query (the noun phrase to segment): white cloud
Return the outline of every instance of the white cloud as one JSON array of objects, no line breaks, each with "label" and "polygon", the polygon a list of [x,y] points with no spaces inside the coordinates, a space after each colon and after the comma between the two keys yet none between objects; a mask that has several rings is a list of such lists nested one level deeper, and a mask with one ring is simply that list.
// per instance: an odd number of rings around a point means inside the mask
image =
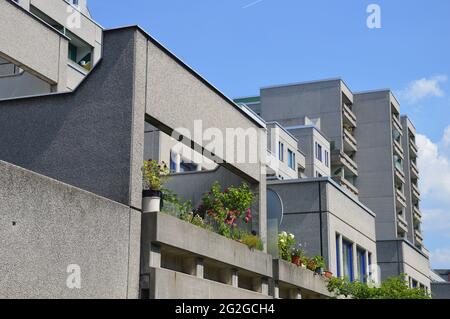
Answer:
[{"label": "white cloud", "polygon": [[399,97],[405,99],[408,103],[413,104],[427,97],[443,97],[445,94],[440,85],[442,83],[447,81],[448,77],[445,75],[440,75],[429,78],[424,78],[416,80],[412,82],[403,90],[399,92]]},{"label": "white cloud", "polygon": [[442,140],[442,144],[444,148],[450,148],[450,126],[449,126],[445,129],[443,138]]},{"label": "white cloud", "polygon": [[433,266],[436,268],[448,268],[450,264],[450,248],[440,248],[431,252],[430,256],[433,262]]},{"label": "white cloud", "polygon": [[[421,174],[420,186],[425,196],[436,199],[442,200],[450,203],[450,159],[444,155],[449,151],[444,147],[446,136],[444,136],[443,141],[439,144],[433,143],[430,139],[423,135],[417,134],[417,142],[419,149],[419,156],[418,163]],[[450,132],[450,125],[446,130],[446,132]]]},{"label": "white cloud", "polygon": [[426,235],[431,234],[436,234],[440,235],[441,234],[446,237],[450,237],[450,210],[446,210],[437,208],[439,209],[422,209],[423,217],[424,215],[423,222],[423,230],[425,231]]}]

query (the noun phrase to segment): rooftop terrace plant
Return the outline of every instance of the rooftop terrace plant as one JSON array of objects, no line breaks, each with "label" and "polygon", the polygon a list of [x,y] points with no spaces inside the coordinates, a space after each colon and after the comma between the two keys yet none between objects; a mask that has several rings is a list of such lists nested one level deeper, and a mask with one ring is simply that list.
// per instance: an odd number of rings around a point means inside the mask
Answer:
[{"label": "rooftop terrace plant", "polygon": [[167,181],[169,178],[170,170],[165,162],[159,163],[154,160],[148,160],[144,161],[142,170],[143,172],[143,188],[146,190],[160,191],[162,187]]}]

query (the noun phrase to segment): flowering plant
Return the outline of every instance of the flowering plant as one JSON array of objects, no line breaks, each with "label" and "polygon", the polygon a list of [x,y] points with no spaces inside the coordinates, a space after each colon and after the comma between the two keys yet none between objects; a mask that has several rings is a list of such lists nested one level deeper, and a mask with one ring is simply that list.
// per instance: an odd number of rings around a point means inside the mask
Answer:
[{"label": "flowering plant", "polygon": [[254,195],[247,184],[243,183],[240,187],[231,186],[223,191],[221,186],[217,181],[212,187],[211,191],[203,196],[201,205],[198,209],[198,213],[202,216],[208,216],[217,224],[219,234],[231,238],[233,229],[236,228],[240,220],[248,224],[252,220],[251,207],[254,200]]},{"label": "flowering plant", "polygon": [[154,160],[147,160],[149,161],[144,161],[142,170],[143,172],[143,185],[144,189],[156,191],[160,191],[163,184],[168,180],[170,171],[165,161],[160,164]]},{"label": "flowering plant", "polygon": [[292,233],[283,232],[279,234],[278,239],[278,246],[280,254],[280,257],[284,260],[291,262],[292,260],[292,254],[295,244],[296,244],[295,237]]}]

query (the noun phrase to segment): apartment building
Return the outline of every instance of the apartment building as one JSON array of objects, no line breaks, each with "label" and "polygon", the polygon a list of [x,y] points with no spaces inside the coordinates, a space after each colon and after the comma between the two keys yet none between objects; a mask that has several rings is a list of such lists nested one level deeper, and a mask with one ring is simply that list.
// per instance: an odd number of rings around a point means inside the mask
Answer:
[{"label": "apartment building", "polygon": [[357,125],[357,119],[353,110],[353,94],[344,82],[339,79],[266,87],[261,89],[260,97],[237,98],[236,102],[245,103],[260,116],[267,121],[276,121],[286,128],[313,124],[329,139],[331,146],[331,174],[333,179],[353,194],[358,195],[356,184],[358,173],[358,167],[354,159],[358,149],[358,143],[354,136]]},{"label": "apartment building", "polygon": [[450,270],[448,269],[436,269],[431,271],[431,283],[432,295],[434,299],[450,299]]},{"label": "apartment building", "polygon": [[4,36],[0,40],[0,98],[9,98],[59,92],[72,91],[77,87],[96,63],[102,58],[102,29],[90,16],[85,0],[76,1],[18,0],[5,0],[0,3],[0,27]]},{"label": "apartment building", "polygon": [[412,286],[419,285],[430,289],[429,268],[429,253],[423,245],[423,237],[421,231],[420,194],[417,181],[419,177],[417,167],[417,147],[415,143],[415,128],[407,117],[400,117],[400,104],[390,90],[381,90],[354,94],[354,109],[359,123],[356,137],[359,143],[359,150],[355,158],[359,168],[359,178],[357,184],[360,200],[377,214],[378,262],[381,268],[382,278],[406,273]]}]

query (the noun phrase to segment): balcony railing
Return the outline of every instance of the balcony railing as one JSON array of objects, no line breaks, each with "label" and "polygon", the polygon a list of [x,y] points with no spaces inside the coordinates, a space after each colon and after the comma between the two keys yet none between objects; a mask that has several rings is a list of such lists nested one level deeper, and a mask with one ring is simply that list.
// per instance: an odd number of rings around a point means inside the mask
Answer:
[{"label": "balcony railing", "polygon": [[357,142],[355,138],[352,134],[352,133],[348,131],[348,130],[344,128],[343,130],[344,136],[344,143],[346,143],[352,151],[356,152],[357,150]]},{"label": "balcony railing", "polygon": [[349,124],[353,127],[357,127],[357,120],[356,116],[350,108],[345,104],[343,104],[343,111],[344,119],[346,119],[348,124]]},{"label": "balcony railing", "polygon": [[404,194],[399,190],[397,188],[396,193],[396,197],[397,201],[401,206],[405,207],[407,206],[406,203],[406,198]]},{"label": "balcony railing", "polygon": [[414,216],[416,220],[421,220],[422,218],[422,214],[420,210],[417,206],[413,206]]},{"label": "balcony railing", "polygon": [[418,151],[418,147],[414,141],[410,139],[410,144],[409,142],[410,148],[413,152],[413,153],[417,155]]},{"label": "balcony railing", "polygon": [[414,197],[418,200],[420,200],[420,191],[417,185],[416,185],[412,183],[411,184],[412,193],[413,197]]},{"label": "balcony railing", "polygon": [[412,177],[416,179],[417,179],[421,176],[419,176],[419,172],[417,166],[414,162],[411,162],[411,169]]},{"label": "balcony railing", "polygon": [[358,195],[359,193],[359,191],[355,186],[342,176],[340,175],[333,177],[333,180],[353,193],[353,194]]},{"label": "balcony railing", "polygon": [[358,166],[354,160],[350,158],[347,154],[338,150],[336,150],[332,152],[332,164],[335,166],[340,166],[342,165],[351,172],[354,176],[358,176]]},{"label": "balcony railing", "polygon": [[402,147],[398,141],[394,139],[394,152],[398,155],[403,159],[404,159],[404,152],[402,148]]},{"label": "balcony railing", "polygon": [[393,123],[394,125],[401,135],[403,134],[402,126],[400,121],[397,117],[393,115],[392,118],[393,119]]},{"label": "balcony railing", "polygon": [[401,231],[403,233],[407,233],[408,231],[408,225],[406,221],[402,215],[397,215],[397,223],[398,227]]}]

